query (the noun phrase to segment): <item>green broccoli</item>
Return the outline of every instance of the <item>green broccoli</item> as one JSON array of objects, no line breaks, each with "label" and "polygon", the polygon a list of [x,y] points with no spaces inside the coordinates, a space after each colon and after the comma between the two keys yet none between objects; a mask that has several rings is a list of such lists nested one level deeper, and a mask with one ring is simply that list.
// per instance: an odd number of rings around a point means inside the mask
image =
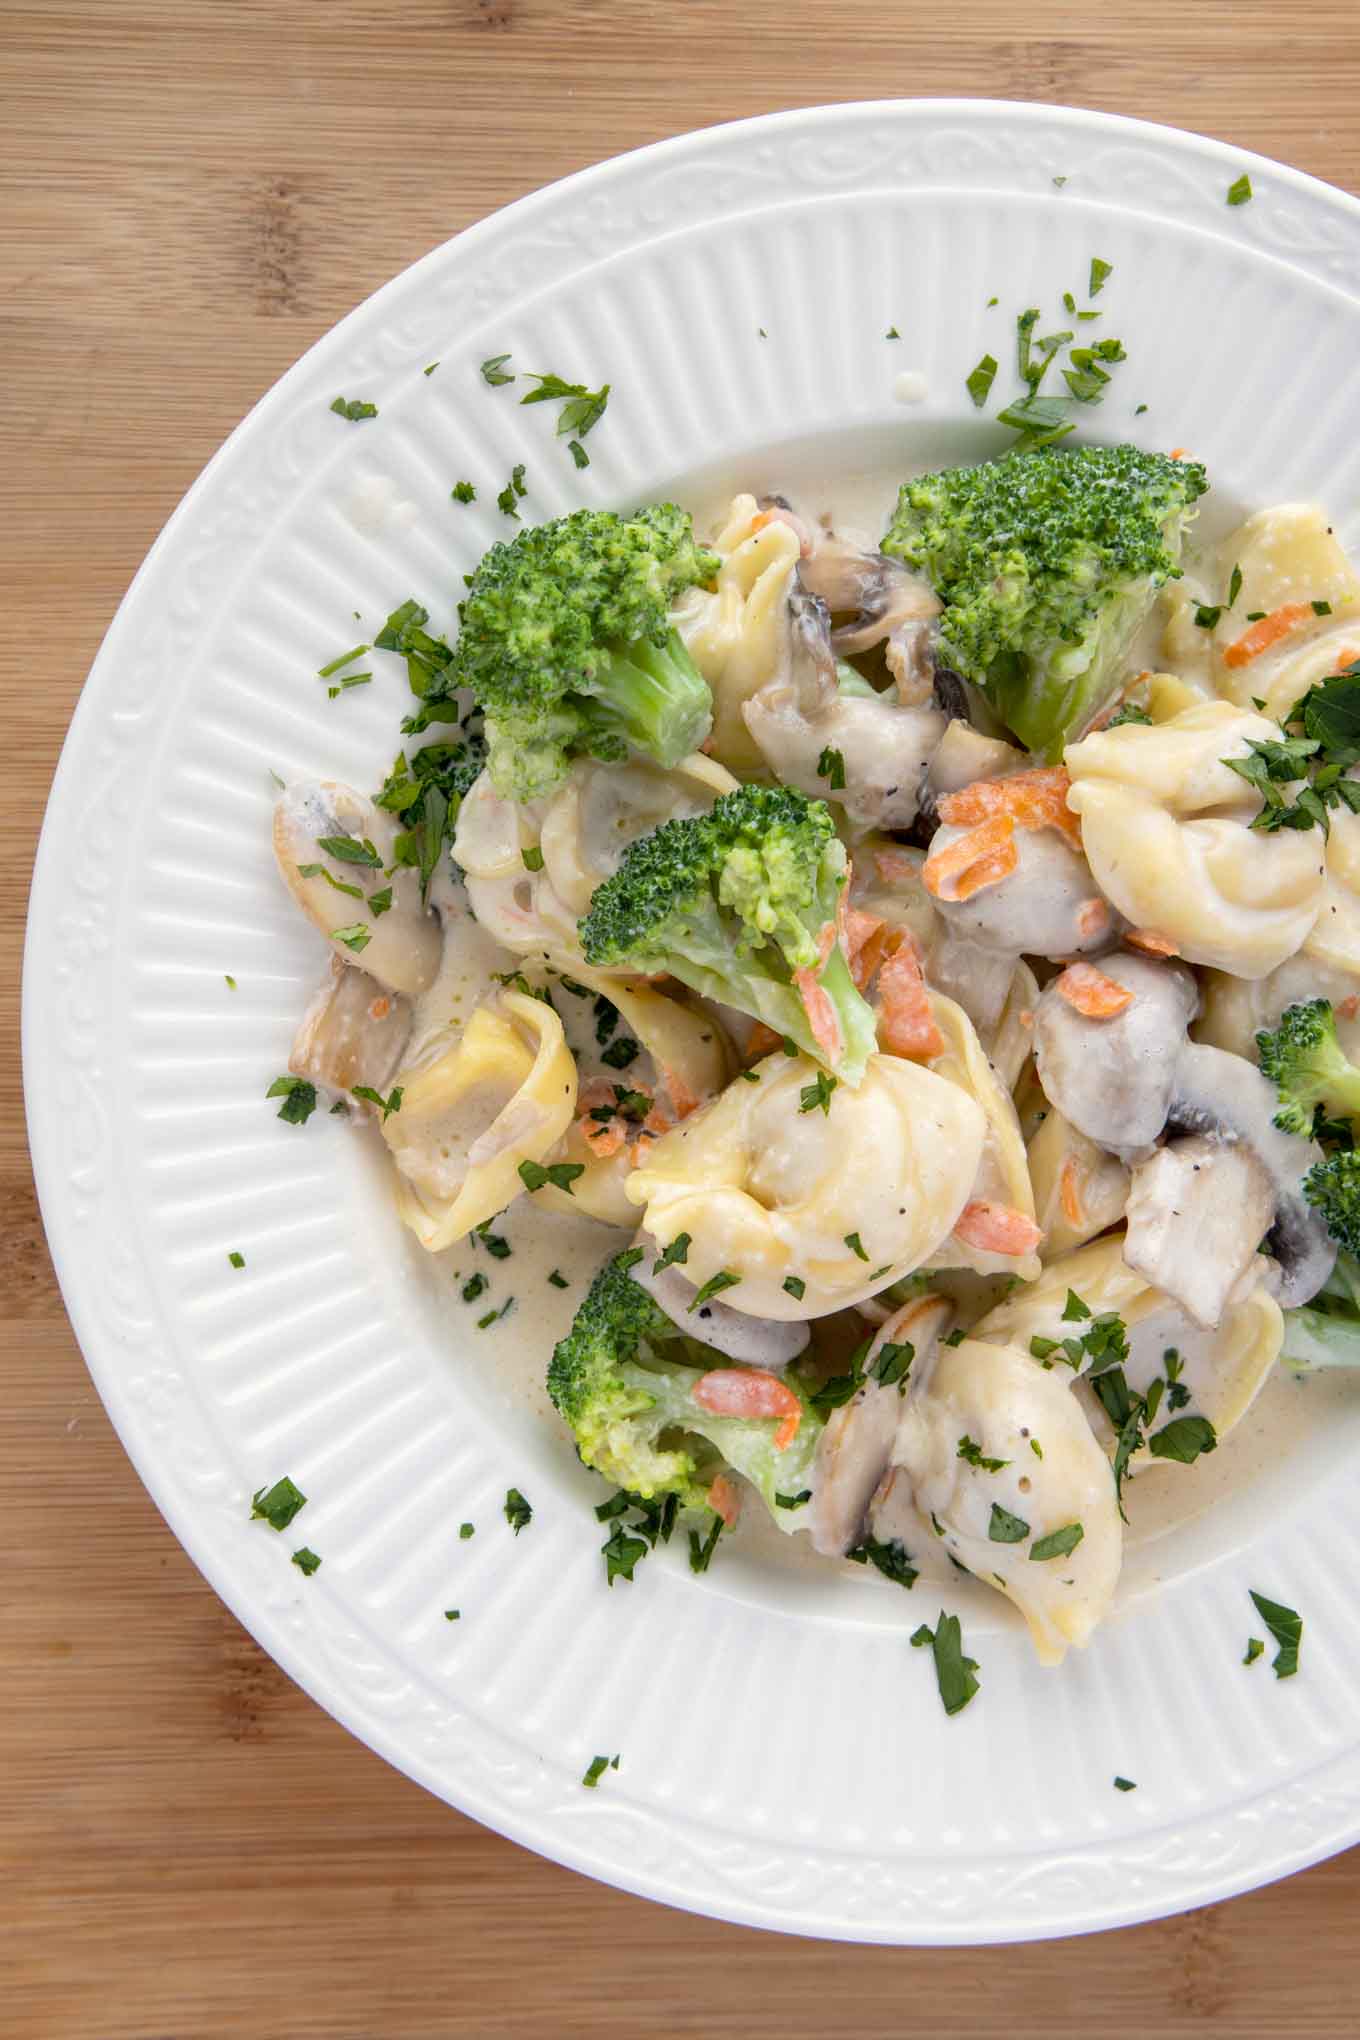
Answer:
[{"label": "green broccoli", "polygon": [[552,790],[576,754],[617,761],[636,750],[670,767],[700,744],[711,726],[711,692],[670,622],[670,604],[689,587],[713,578],[719,556],[697,545],[688,513],[664,503],[627,516],[585,509],[522,532],[484,554],[459,608],[460,632],[450,661],[429,686],[421,713],[428,720],[456,689],[466,688],[487,716],[492,782],[504,796],[528,800]]},{"label": "green broccoli", "polygon": [[754,1015],[854,1086],[876,1045],[874,1016],[854,986],[842,946],[835,936],[838,897],[847,878],[847,858],[826,805],[790,788],[745,785],[721,797],[707,815],[669,821],[628,847],[617,872],[595,891],[579,932],[585,957],[595,967],[671,974],[704,996]]},{"label": "green broccoli", "polygon": [[1332,1115],[1360,1115],[1360,1069],[1347,1058],[1338,1041],[1332,1004],[1322,997],[1291,1005],[1283,1012],[1274,1031],[1257,1032],[1256,1043],[1262,1072],[1277,1086],[1281,1102],[1273,1123],[1282,1130],[1305,1137],[1312,1135],[1319,1106]]},{"label": "green broccoli", "polygon": [[1360,1255],[1360,1151],[1345,1149],[1336,1151],[1314,1164],[1303,1177],[1302,1189],[1305,1199],[1318,1210],[1331,1237],[1351,1255]]},{"label": "green broccoli", "polygon": [[643,1501],[674,1493],[681,1507],[704,1510],[712,1481],[726,1469],[742,1474],[757,1489],[781,1528],[796,1529],[801,1511],[788,1501],[806,1490],[823,1425],[792,1376],[786,1386],[802,1408],[795,1437],[781,1450],[774,1443],[781,1419],[723,1416],[698,1406],[693,1389],[710,1369],[745,1372],[679,1330],[628,1273],[638,1256],[635,1250],[616,1256],[597,1274],[565,1338],[555,1347],[546,1376],[550,1399],[573,1431],[581,1461]]},{"label": "green broccoli", "polygon": [[1114,690],[1127,648],[1161,584],[1179,576],[1182,544],[1195,502],[1209,487],[1202,466],[1124,446],[1017,450],[994,462],[929,474],[904,484],[882,549],[925,573],[945,607],[939,624],[941,650],[955,669],[985,690],[1000,716],[1030,749],[1056,760]]},{"label": "green broccoli", "polygon": [[1307,1306],[1284,1310],[1284,1339],[1281,1355],[1296,1372],[1324,1369],[1360,1367],[1360,1262],[1344,1250],[1339,1252],[1331,1276]]}]

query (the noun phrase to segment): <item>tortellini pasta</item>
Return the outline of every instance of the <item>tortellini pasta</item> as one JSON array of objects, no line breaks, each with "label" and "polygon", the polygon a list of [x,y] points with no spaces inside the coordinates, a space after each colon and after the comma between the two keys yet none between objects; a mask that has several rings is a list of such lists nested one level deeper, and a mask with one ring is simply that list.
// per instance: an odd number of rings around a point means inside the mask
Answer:
[{"label": "tortellini pasta", "polygon": [[1226,702],[1205,702],[1153,727],[1131,723],[1094,733],[1066,750],[1072,782],[1067,804],[1080,816],[1086,856],[1102,891],[1143,937],[1168,946],[1187,960],[1249,978],[1265,976],[1301,945],[1312,925],[1324,892],[1323,842],[1320,830],[1263,833],[1250,829],[1261,796],[1223,760],[1248,755],[1249,739],[1279,740],[1278,726]]},{"label": "tortellini pasta", "polygon": [[1130,1187],[1130,1168],[1071,1124],[1056,1107],[1049,1106],[1028,1143],[1027,1158],[1037,1219],[1044,1232],[1042,1257],[1046,1262],[1067,1253],[1113,1226],[1123,1214]]},{"label": "tortellini pasta", "polygon": [[[1216,1330],[1201,1330],[1171,1299],[1126,1265],[1121,1235],[1095,1241],[1049,1263],[1038,1282],[1001,1303],[975,1326],[976,1336],[1028,1349],[1032,1337],[1060,1340],[1083,1331],[1085,1321],[1063,1319],[1070,1290],[1096,1314],[1115,1311],[1126,1328],[1129,1352],[1123,1366],[1129,1388],[1144,1396],[1156,1378],[1167,1379],[1166,1354],[1173,1350],[1181,1363],[1180,1383],[1190,1395],[1182,1413],[1205,1415],[1222,1439],[1247,1412],[1278,1357],[1283,1337],[1283,1318],[1278,1304],[1259,1280],[1244,1299],[1230,1306]],[[1112,1447],[1113,1435],[1102,1405],[1080,1379],[1075,1391],[1097,1433]],[[1153,1431],[1169,1419],[1179,1398],[1164,1398]],[[1067,1384],[1074,1379],[1059,1355],[1052,1371]],[[1136,1462],[1149,1458],[1145,1447],[1135,1456]]]},{"label": "tortellini pasta", "polygon": [[761,512],[753,495],[741,494],[733,499],[726,522],[711,544],[723,557],[713,590],[691,589],[675,607],[674,622],[691,655],[712,690],[714,722],[706,748],[736,773],[748,776],[762,770],[762,755],[743,719],[742,707],[788,657],[787,594],[802,549],[798,533],[787,521]]},{"label": "tortellini pasta", "polygon": [[1041,1663],[1058,1664],[1070,1645],[1083,1646],[1110,1606],[1122,1559],[1122,1529],[1109,1464],[1068,1387],[1017,1346],[975,1333],[957,1346],[942,1346],[925,1382],[913,1379],[898,1427],[891,1468],[870,1507],[870,1527],[879,1541],[900,1541],[913,1556],[941,1540],[947,1554],[985,1584],[997,1587],[1023,1614]]},{"label": "tortellini pasta", "polygon": [[[313,925],[331,940],[336,961],[350,965],[361,954],[363,969],[390,992],[416,999],[434,980],[440,964],[441,939],[438,921],[423,907],[417,873],[407,866],[391,869],[395,830],[392,817],[348,786],[331,780],[309,780],[292,783],[280,796],[274,809],[273,842],[278,869],[294,898]],[[372,846],[374,860],[361,863],[339,858],[321,847],[324,842],[342,839]],[[391,903],[386,912],[369,917],[365,894],[380,887],[390,889]],[[364,939],[355,948],[354,924],[361,924]]]},{"label": "tortellini pasta", "polygon": [[756,1064],[753,1083],[740,1080],[662,1139],[629,1178],[627,1190],[647,1232],[664,1248],[683,1232],[691,1236],[685,1272],[698,1286],[723,1273],[738,1279],[722,1293],[730,1307],[773,1318],[815,1317],[854,1303],[921,1266],[948,1237],[972,1192],[989,1132],[986,1112],[966,1088],[913,1063],[883,1054],[872,1054],[860,1086],[835,1088],[825,1112],[816,1101],[818,1071],[807,1059],[777,1053]]},{"label": "tortellini pasta", "polygon": [[577,1093],[577,1073],[557,1013],[543,1001],[506,989],[476,1008],[461,1033],[450,1027],[433,1031],[396,1077],[403,1094],[400,1108],[383,1117],[382,1133],[396,1163],[398,1212],[426,1250],[438,1253],[507,1206],[523,1189],[519,1163],[546,1160],[571,1124]]},{"label": "tortellini pasta", "polygon": [[1205,972],[1201,981],[1204,1008],[1192,1031],[1195,1039],[1255,1062],[1257,1058],[1256,1034],[1274,1028],[1287,1006],[1322,996],[1332,1002],[1339,1041],[1348,1058],[1360,1064],[1360,976],[1314,957],[1307,948],[1264,978],[1248,981],[1217,972]]},{"label": "tortellini pasta", "polygon": [[[970,1198],[997,1204],[1034,1220],[1035,1206],[1024,1145],[1014,1103],[985,1053],[970,1019],[957,1004],[939,994],[931,994],[931,1009],[945,1045],[942,1053],[930,1059],[930,1070],[961,1089],[978,1103],[986,1120],[986,1138]],[[954,1231],[927,1264],[939,1267],[965,1266],[980,1274],[1012,1274],[1027,1282],[1039,1275],[1040,1263],[1036,1252],[1018,1257],[987,1251]]]}]

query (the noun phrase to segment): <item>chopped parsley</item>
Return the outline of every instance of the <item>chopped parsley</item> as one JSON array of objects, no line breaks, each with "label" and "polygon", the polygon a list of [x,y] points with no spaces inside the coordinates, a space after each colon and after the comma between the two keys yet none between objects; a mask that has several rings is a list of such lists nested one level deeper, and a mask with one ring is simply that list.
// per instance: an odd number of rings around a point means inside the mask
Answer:
[{"label": "chopped parsley", "polygon": [[867,1263],[870,1258],[864,1248],[858,1230],[844,1235],[844,1243],[858,1259]]},{"label": "chopped parsley", "polygon": [[1113,272],[1113,265],[1099,258],[1092,258],[1090,265],[1088,285],[1088,296],[1092,298],[1099,294],[1108,278]]},{"label": "chopped parsley", "polygon": [[470,1236],[476,1244],[480,1244],[494,1259],[503,1260],[511,1257],[512,1250],[509,1242],[503,1236],[491,1233],[489,1229],[491,1221],[487,1220],[480,1225],[474,1228]]},{"label": "chopped parsley", "polygon": [[866,1536],[860,1543],[845,1553],[847,1559],[858,1564],[871,1564],[886,1578],[905,1589],[913,1588],[920,1570],[912,1566],[909,1555],[900,1541],[895,1539],[883,1543]]},{"label": "chopped parsley", "polygon": [[1310,605],[1315,615],[1322,617],[1332,615],[1332,606],[1326,600],[1313,600]]},{"label": "chopped parsley", "polygon": [[465,478],[456,482],[451,491],[451,500],[461,504],[470,504],[476,500],[477,492],[473,483]]},{"label": "chopped parsley", "polygon": [[1123,1793],[1131,1792],[1137,1789],[1136,1782],[1121,1776],[1116,1776],[1113,1781],[1114,1789]]},{"label": "chopped parsley", "polygon": [[444,1619],[449,1622],[457,1621],[461,1619],[461,1611],[458,1609],[446,1609],[444,1612]]},{"label": "chopped parsley", "polygon": [[381,1111],[383,1125],[393,1113],[400,1110],[403,1097],[403,1087],[394,1086],[388,1098],[384,1099],[375,1088],[366,1085],[352,1086],[351,1095],[375,1106]]},{"label": "chopped parsley", "polygon": [[511,1487],[507,1492],[503,1513],[516,1537],[532,1519],[532,1507],[517,1488]]},{"label": "chopped parsley", "polygon": [[525,372],[539,386],[520,399],[522,406],[548,401],[562,401],[556,429],[557,437],[565,437],[574,434],[584,439],[606,410],[611,385],[605,383],[599,390],[591,391],[584,384],[568,382],[553,374],[541,375]]},{"label": "chopped parsley", "polygon": [[1154,1457],[1191,1465],[1202,1454],[1214,1451],[1218,1442],[1213,1424],[1204,1416],[1181,1416],[1147,1438],[1148,1448]]},{"label": "chopped parsley", "polygon": [[622,1523],[616,1521],[606,1542],[601,1548],[605,1560],[607,1584],[611,1587],[618,1577],[632,1584],[636,1564],[647,1555],[650,1547],[644,1538],[628,1534]]},{"label": "chopped parsley", "polygon": [[345,653],[333,659],[317,671],[317,678],[328,680],[372,648],[366,643],[361,643]]},{"label": "chopped parsley", "polygon": [[475,1525],[469,1521],[464,1521],[459,1528],[459,1535],[460,1541],[465,1541],[471,1538],[475,1533]]},{"label": "chopped parsley", "polygon": [[687,1262],[689,1249],[691,1244],[691,1234],[681,1231],[664,1249],[654,1262],[654,1273],[673,1265],[683,1265]]},{"label": "chopped parsley", "polygon": [[966,379],[966,387],[974,405],[980,409],[986,405],[998,368],[998,363],[992,355],[985,354]]},{"label": "chopped parsley", "polygon": [[900,1394],[905,1395],[910,1368],[915,1356],[915,1348],[910,1341],[885,1341],[880,1348],[870,1372],[873,1378],[885,1387],[897,1386]]},{"label": "chopped parsley", "polygon": [[585,1164],[575,1163],[558,1163],[545,1166],[527,1159],[518,1164],[518,1173],[526,1188],[532,1193],[549,1184],[571,1196],[573,1182],[584,1173]]},{"label": "chopped parsley", "polygon": [[619,1769],[620,1756],[617,1754],[611,1759],[599,1754],[592,1759],[582,1779],[582,1785],[594,1789],[607,1769]]},{"label": "chopped parsley", "polygon": [[1005,1544],[1018,1544],[1030,1535],[1030,1525],[995,1502],[991,1506],[988,1533],[989,1541]]},{"label": "chopped parsley", "polygon": [[378,407],[368,400],[349,399],[339,396],[328,406],[331,412],[351,422],[359,422],[378,417]]},{"label": "chopped parsley", "polygon": [[894,324],[887,331],[884,336],[886,340],[897,340],[901,337],[899,331]]},{"label": "chopped parsley", "polygon": [[237,982],[233,976],[229,974],[224,974],[224,980],[228,988],[233,990],[237,989]]},{"label": "chopped parsley", "polygon": [[437,360],[429,364],[422,370],[422,374],[428,379],[436,370],[440,364]]},{"label": "chopped parsley", "polygon": [[864,1365],[870,1342],[866,1340],[851,1354],[847,1373],[830,1377],[808,1398],[810,1407],[820,1415],[825,1415],[849,1402],[863,1384],[865,1378]]},{"label": "chopped parsley", "polygon": [[340,881],[323,865],[319,863],[298,864],[297,869],[299,877],[308,880],[319,877],[334,890],[349,897],[362,900],[364,896],[361,887]]},{"label": "chopped parsley", "polygon": [[569,1287],[568,1279],[561,1274],[555,1267],[547,1276],[548,1283],[558,1289],[565,1290]]},{"label": "chopped parsley", "polygon": [[960,1619],[941,1610],[934,1632],[924,1623],[909,1638],[914,1648],[929,1645],[933,1651],[939,1694],[946,1714],[951,1716],[961,1711],[978,1692],[977,1663],[963,1654]]},{"label": "chopped parsley", "polygon": [[620,1070],[627,1068],[636,1060],[641,1051],[637,1041],[626,1035],[615,1039],[601,1056],[601,1060],[606,1066]]},{"label": "chopped parsley", "polygon": [[785,1291],[797,1300],[802,1300],[805,1294],[806,1285],[803,1279],[795,1275],[791,1275],[784,1278],[782,1286]]},{"label": "chopped parsley", "polygon": [[1230,578],[1226,606],[1230,609],[1234,606],[1237,599],[1240,594],[1243,580],[1239,564],[1234,564]]},{"label": "chopped parsley", "polygon": [[306,1504],[307,1498],[289,1477],[283,1476],[269,1488],[262,1487],[252,1496],[251,1520],[260,1519],[267,1520],[275,1531],[280,1532],[286,1528]]},{"label": "chopped parsley", "polygon": [[831,1099],[838,1085],[838,1079],[819,1069],[814,1083],[800,1089],[800,1113],[805,1114],[820,1108],[828,1117]]},{"label": "chopped parsley", "polygon": [[291,1554],[291,1561],[305,1576],[310,1577],[317,1571],[322,1563],[322,1559],[307,1547],[303,1546]]},{"label": "chopped parsley", "polygon": [[304,1125],[317,1106],[316,1086],[309,1081],[287,1074],[274,1080],[265,1094],[267,1099],[278,1097],[284,1099],[277,1116],[289,1124]]},{"label": "chopped parsley", "polygon": [[1279,1680],[1296,1674],[1303,1627],[1302,1619],[1297,1612],[1286,1606],[1273,1601],[1254,1590],[1249,1590],[1254,1605],[1279,1648],[1271,1666]]},{"label": "chopped parsley", "polygon": [[988,1472],[996,1472],[1011,1464],[1009,1460],[984,1456],[979,1444],[966,1433],[958,1441],[956,1457],[974,1468]]},{"label": "chopped parsley", "polygon": [[820,753],[817,766],[817,776],[827,781],[829,790],[834,791],[844,790],[846,783],[845,762],[841,751],[831,747],[824,747]]},{"label": "chopped parsley", "polygon": [[496,387],[511,383],[515,380],[515,376],[505,372],[505,364],[512,358],[507,352],[487,359],[481,364],[480,373],[484,381],[491,387]]},{"label": "chopped parsley", "polygon": [[241,1270],[246,1265],[244,1255],[238,1251],[234,1250],[227,1255],[229,1263],[233,1269]]},{"label": "chopped parsley", "polygon": [[689,1565],[692,1572],[698,1576],[708,1570],[718,1540],[724,1529],[723,1518],[715,1512],[708,1536],[701,1540],[697,1530],[689,1530]]},{"label": "chopped parsley", "polygon": [[1212,605],[1198,604],[1195,609],[1194,622],[1200,629],[1211,630],[1215,628],[1223,611],[1221,605]]},{"label": "chopped parsley", "polygon": [[475,1302],[489,1287],[488,1277],[478,1269],[464,1284],[461,1291],[462,1300],[466,1303]]},{"label": "chopped parsley", "polygon": [[1252,1637],[1248,1641],[1242,1663],[1247,1666],[1251,1665],[1264,1654],[1265,1646],[1263,1639]]},{"label": "chopped parsley", "polygon": [[1080,1522],[1072,1522],[1050,1533],[1033,1544],[1029,1556],[1031,1561],[1042,1562],[1069,1555],[1083,1540],[1085,1530]]},{"label": "chopped parsley", "polygon": [[496,498],[497,507],[504,515],[519,520],[518,502],[527,494],[524,464],[518,464],[513,468],[510,480]]},{"label": "chopped parsley", "polygon": [[774,1499],[776,1507],[787,1510],[791,1510],[802,1506],[811,1499],[812,1489],[805,1489],[794,1494],[785,1494],[776,1492]]},{"label": "chopped parsley", "polygon": [[1231,207],[1243,205],[1252,199],[1253,193],[1249,175],[1243,172],[1228,188],[1226,202]]},{"label": "chopped parsley", "polygon": [[688,1315],[725,1290],[738,1285],[741,1277],[726,1270],[720,1270],[707,1280],[697,1291],[688,1308]]},{"label": "chopped parsley", "polygon": [[361,953],[371,939],[372,930],[364,924],[358,922],[330,930],[332,939],[341,943],[354,953]]},{"label": "chopped parsley", "polygon": [[578,439],[573,438],[568,441],[568,450],[578,470],[587,468],[590,464],[589,456]]},{"label": "chopped parsley", "polygon": [[498,1309],[490,1311],[477,1320],[477,1329],[486,1329],[498,1322],[506,1316],[514,1306],[515,1299],[512,1295]]}]

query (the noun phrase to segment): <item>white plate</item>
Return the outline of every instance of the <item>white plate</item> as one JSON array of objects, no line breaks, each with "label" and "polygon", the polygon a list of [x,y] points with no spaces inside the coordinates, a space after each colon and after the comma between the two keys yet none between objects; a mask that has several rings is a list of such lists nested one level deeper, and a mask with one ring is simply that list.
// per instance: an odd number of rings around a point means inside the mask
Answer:
[{"label": "white plate", "polygon": [[[790,441],[938,450],[971,417],[962,378],[987,346],[1006,361],[1015,310],[1082,287],[1093,254],[1116,265],[1104,302],[1131,355],[1100,427],[1194,449],[1230,503],[1315,495],[1352,519],[1360,470],[1360,205],[1300,175],[1204,140],[1089,113],[938,101],[816,109],[705,132],[607,163],[514,206],[428,257],[356,311],[281,380],[206,470],[155,546],[107,637],[74,719],[50,802],[32,898],[23,1004],[29,1127],[47,1227],[76,1333],[126,1447],[178,1536],[218,1591],[287,1670],[364,1740],[439,1795],[540,1852],[643,1894],[761,1926],[862,1940],[970,1943],[1108,1927],[1219,1898],[1317,1859],[1360,1836],[1360,1604],[1353,1422],[1312,1438],[1243,1498],[1175,1540],[1160,1592],[1143,1592],[1060,1674],[1039,1671],[1003,1608],[967,1632],[985,1683],[967,1713],[947,1721],[907,1629],[934,1609],[874,1581],[805,1585],[732,1554],[697,1581],[674,1550],[606,1593],[588,1483],[553,1432],[504,1400],[438,1317],[362,1144],[326,1118],[289,1130],[263,1101],[320,958],[271,869],[267,766],[378,783],[405,692],[396,673],[328,705],[313,670],[414,589],[447,626],[461,571],[503,526],[491,499],[515,460],[529,464],[531,515],[650,497],[689,475],[766,481]],[[518,363],[611,380],[615,393],[580,477],[551,439],[551,413],[482,386],[476,364],[509,348]],[[1304,1672],[1288,1685],[1240,1667],[1252,1584],[1304,1611]],[[247,1521],[250,1490],[287,1470],[313,1499],[297,1530],[326,1560],[310,1582],[287,1562],[293,1541]],[[328,414],[335,394],[376,399],[381,417],[356,428]],[[499,1507],[513,1481],[537,1512],[513,1544]],[[927,377],[927,401],[907,411],[892,393],[904,369]],[[578,1782],[591,1754],[623,1751],[597,1792]],[[460,474],[482,485],[475,511],[448,504]],[[1229,210],[1225,189],[1247,168],[1255,202]]]}]

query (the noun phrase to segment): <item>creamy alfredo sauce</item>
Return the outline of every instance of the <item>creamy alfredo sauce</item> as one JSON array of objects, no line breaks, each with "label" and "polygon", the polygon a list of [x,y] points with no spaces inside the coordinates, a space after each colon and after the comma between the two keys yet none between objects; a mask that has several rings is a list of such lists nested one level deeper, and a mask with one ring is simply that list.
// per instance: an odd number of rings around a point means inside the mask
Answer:
[{"label": "creamy alfredo sauce", "polygon": [[[1248,1413],[1216,1450],[1190,1466],[1146,1463],[1125,1484],[1125,1559],[1114,1616],[1140,1594],[1243,1541],[1305,1495],[1320,1463],[1348,1455],[1360,1441],[1360,1383],[1343,1372],[1299,1377],[1277,1366]],[[544,1388],[547,1362],[600,1264],[627,1243],[624,1233],[590,1219],[551,1211],[523,1196],[491,1228],[511,1249],[503,1258],[466,1239],[440,1256],[417,1255],[422,1275],[439,1293],[439,1318],[449,1329],[450,1365],[475,1367],[512,1426],[541,1423],[566,1438]],[[814,451],[781,460],[775,468],[684,495],[701,531],[715,527],[735,486],[785,493],[844,532],[874,546],[886,526],[905,468],[868,463],[829,480]],[[901,1622],[900,1590],[869,1568],[818,1558],[805,1534],[783,1534],[753,1500],[732,1537],[724,1540],[710,1580],[722,1585],[721,1560],[727,1560],[729,1590],[759,1592],[759,1580],[775,1577],[821,1589],[807,1607],[828,1613],[827,1585],[844,1605],[846,1584],[878,1595],[879,1620]],[[417,1005],[411,1048],[450,1020],[462,1022],[492,985],[492,973],[520,968],[525,960],[503,950],[471,920],[460,887],[441,876],[431,894],[458,939],[447,942],[439,976]],[[956,1573],[947,1579],[947,1598],[977,1626],[1022,1630],[1020,1616],[991,1590]],[[591,1019],[594,1004],[554,989],[554,1000],[582,1066],[582,1083],[600,1070]],[[940,1587],[936,1562],[918,1584],[910,1611],[928,1616]],[[487,1282],[471,1303],[462,1302],[462,1287],[478,1272]],[[512,1298],[507,1314],[483,1330],[477,1322]],[[582,1535],[593,1535],[594,1520],[583,1518]]]}]

